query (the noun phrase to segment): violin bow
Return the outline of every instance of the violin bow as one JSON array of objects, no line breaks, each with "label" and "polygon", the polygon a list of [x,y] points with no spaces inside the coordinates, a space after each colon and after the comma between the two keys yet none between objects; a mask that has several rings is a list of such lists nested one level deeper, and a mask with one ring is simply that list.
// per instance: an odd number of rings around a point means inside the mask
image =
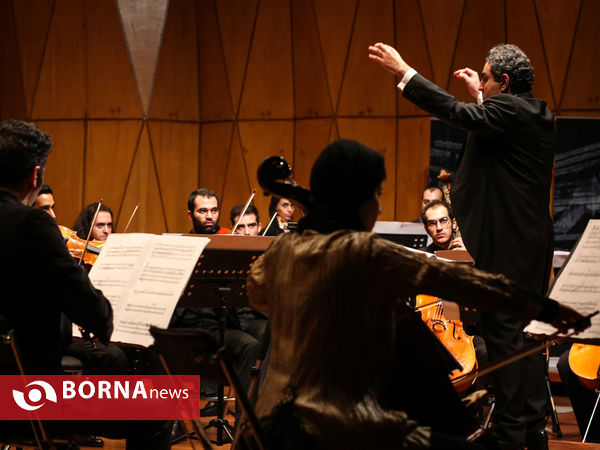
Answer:
[{"label": "violin bow", "polygon": [[255,195],[257,189],[253,189],[250,196],[245,204],[245,205],[235,225],[232,230],[231,235],[234,235],[237,228],[242,219],[246,212]]},{"label": "violin bow", "polygon": [[138,201],[123,231],[123,233],[126,233],[137,211],[141,204],[139,201]]},{"label": "violin bow", "polygon": [[267,226],[262,233],[262,236],[266,236],[265,235],[267,231],[270,227],[277,216],[277,212],[275,212],[271,218]]},{"label": "violin bow", "polygon": [[88,245],[91,238],[93,228],[97,219],[101,206],[103,202],[103,199],[100,199],[96,210],[89,230],[87,236],[82,253],[78,262],[78,265],[82,265],[83,259]]},{"label": "violin bow", "polygon": [[[486,375],[511,363],[544,349],[548,343],[558,339],[558,340],[567,339],[583,330],[578,327],[569,333],[562,335],[560,331],[546,337],[539,343],[535,342],[521,348],[513,353],[504,356],[479,368],[480,369],[459,379],[453,381],[455,382],[462,382]],[[580,324],[589,324],[592,317],[600,313],[597,311],[586,316],[577,323]]]}]

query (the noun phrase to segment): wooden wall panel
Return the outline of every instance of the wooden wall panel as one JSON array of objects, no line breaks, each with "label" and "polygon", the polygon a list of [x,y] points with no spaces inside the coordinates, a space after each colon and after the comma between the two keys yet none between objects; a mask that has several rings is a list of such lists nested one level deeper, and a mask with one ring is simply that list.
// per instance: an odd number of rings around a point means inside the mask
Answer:
[{"label": "wooden wall panel", "polygon": [[86,4],[87,58],[87,116],[93,118],[136,118],[142,115],[136,85],[120,25],[118,12],[114,2],[102,0],[86,0]]},{"label": "wooden wall panel", "polygon": [[[544,44],[554,96],[554,108],[561,97],[570,54],[581,4],[581,0],[535,0],[535,5],[540,25],[540,29]],[[538,84],[537,77],[539,71],[536,71],[536,84]]]},{"label": "wooden wall panel", "polygon": [[245,202],[249,196],[251,191],[250,182],[244,161],[242,147],[238,129],[234,128],[233,137],[225,174],[225,181],[222,195],[220,196],[221,206],[221,226],[230,227],[229,212],[233,206]]},{"label": "wooden wall panel", "polygon": [[583,0],[578,26],[572,51],[570,63],[566,77],[565,87],[561,99],[560,108],[564,110],[595,110],[600,112],[600,85],[596,78],[600,68],[600,40],[598,36],[598,17],[600,17],[600,2],[592,0]]},{"label": "wooden wall panel", "polygon": [[168,232],[189,232],[189,223],[186,204],[189,193],[197,188],[199,133],[199,125],[195,123],[157,122],[151,121],[149,125],[150,135],[158,170],[158,176],[166,218]]},{"label": "wooden wall panel", "polygon": [[[368,46],[376,42],[392,42],[394,38],[393,25],[393,12],[392,3],[387,0],[372,0],[368,2],[359,2],[355,27],[351,42],[347,65],[344,77],[338,114],[342,116],[384,116],[395,115],[396,109],[396,102],[393,79],[390,75],[368,59]],[[372,13],[377,10],[377,14]]]},{"label": "wooden wall panel", "polygon": [[467,0],[420,0],[420,7],[423,19],[429,52],[431,59],[433,75],[432,80],[444,89],[448,87],[449,75],[452,68],[453,58],[456,42],[459,36],[459,30],[461,25],[464,3]]},{"label": "wooden wall panel", "polygon": [[[44,123],[58,138],[60,157],[52,156],[48,179],[60,188],[59,214],[71,222],[82,206],[101,197],[124,217],[138,197],[149,200],[154,216],[141,215],[136,231],[189,229],[180,204],[195,186],[212,187],[224,200],[224,226],[228,208],[245,199],[254,182],[255,166],[266,153],[285,153],[296,170],[297,181],[306,185],[313,160],[327,143],[341,136],[352,137],[387,152],[390,165],[385,200],[386,218],[412,220],[418,215],[418,197],[427,180],[430,118],[400,96],[393,77],[367,59],[367,45],[379,40],[393,44],[420,73],[446,87],[454,69],[467,65],[480,71],[488,47],[506,40],[518,44],[530,57],[537,73],[534,94],[547,100],[559,115],[600,116],[600,88],[594,77],[600,67],[597,27],[600,5],[596,0],[509,0],[487,3],[476,0],[361,0],[171,0],[153,93],[149,91],[156,67],[149,63],[143,80],[134,77],[115,5],[123,4],[109,0],[1,0],[0,11],[4,26],[0,28],[0,117],[45,119]],[[148,125],[151,134],[138,143],[144,117],[134,82],[142,82],[147,98],[153,97],[151,116],[162,120]],[[158,43],[162,22],[154,19],[141,23]],[[452,80],[449,91],[470,102],[463,85]],[[168,3],[146,0],[129,6],[157,7]],[[267,199],[257,200],[263,216]],[[144,15],[134,13],[131,25]],[[133,160],[137,144],[141,153]]]},{"label": "wooden wall panel", "polygon": [[324,55],[330,91],[335,111],[337,111],[343,77],[358,5],[357,0],[313,0],[321,46]]},{"label": "wooden wall panel", "polygon": [[150,110],[150,117],[174,120],[199,120],[198,105],[198,76],[197,25],[196,21],[197,15],[196,3],[192,0],[171,0],[168,13],[159,60]]},{"label": "wooden wall panel", "polygon": [[167,223],[153,158],[150,144],[148,127],[144,125],[139,144],[127,183],[122,205],[118,213],[113,209],[113,213],[117,216],[116,223],[116,231],[122,231],[127,223],[138,202],[142,204],[127,232],[143,232],[160,234],[167,231]]},{"label": "wooden wall panel", "polygon": [[103,198],[105,203],[112,209],[114,214],[118,216],[124,193],[131,174],[131,168],[142,125],[142,121],[116,121],[90,121],[87,126],[85,164],[84,169],[84,206]]},{"label": "wooden wall panel", "polygon": [[[424,26],[423,19],[419,5],[419,0],[406,0],[400,4],[396,3],[396,37],[395,42],[398,50],[405,60],[422,75],[430,80],[433,80],[431,62],[427,45],[427,39],[424,30]],[[396,90],[397,99],[398,116],[428,115],[423,111],[412,103],[404,99],[400,91]],[[392,82],[391,76],[389,76],[390,81],[386,82],[386,86],[391,86]],[[396,83],[400,81],[395,79]]]},{"label": "wooden wall panel", "polygon": [[[294,145],[293,141],[294,131],[293,129],[294,125],[293,121],[259,121],[255,122],[239,122],[239,128],[242,145],[242,153],[244,157],[246,171],[250,189],[256,189],[257,192],[254,203],[259,210],[261,217],[267,217],[269,199],[263,195],[257,179],[257,170],[259,165],[269,156],[278,155],[282,156],[291,164],[293,164]],[[239,202],[245,202],[245,199]]]},{"label": "wooden wall panel", "polygon": [[295,145],[294,158],[293,162],[289,161],[292,165],[296,182],[301,185],[308,188],[310,180],[310,173],[314,162],[324,148],[335,139],[329,138],[333,128],[332,119],[312,119],[310,120],[301,120],[295,122]]},{"label": "wooden wall panel", "polygon": [[84,121],[37,121],[36,123],[40,129],[50,134],[54,144],[48,160],[44,178],[44,182],[50,185],[54,192],[55,208],[57,223],[72,228],[74,222],[82,207],[84,150],[85,144]]},{"label": "wooden wall panel", "polygon": [[[220,34],[227,71],[227,77],[236,116],[239,110],[242,87],[246,73],[248,58],[255,27],[256,18],[260,2],[256,0],[224,0],[216,2],[218,23],[218,29]],[[205,3],[212,4],[213,0],[199,0],[202,10],[206,10]]]},{"label": "wooden wall panel", "polygon": [[234,123],[230,122],[222,122],[218,123],[206,123],[201,126],[200,143],[199,168],[199,173],[197,183],[197,187],[210,188],[222,198],[230,149],[232,144]]},{"label": "wooden wall panel", "polygon": [[398,132],[396,176],[396,220],[405,221],[412,221],[420,215],[420,204],[422,192],[427,186],[429,167],[430,123],[430,118],[409,118],[397,120]]},{"label": "wooden wall panel", "polygon": [[522,0],[507,0],[506,4],[507,18],[507,41],[520,47],[527,55],[530,59],[534,69],[535,77],[533,91],[533,95],[546,101],[549,108],[554,109],[556,105],[556,85],[553,90],[548,68],[546,52],[543,41],[542,43],[540,30],[537,26],[536,12],[534,0],[520,1]]},{"label": "wooden wall panel", "polygon": [[[0,53],[3,57],[0,66],[0,120],[12,118],[17,119],[24,119],[26,116],[26,103],[18,51],[17,38],[14,21],[10,20],[6,20],[7,24],[0,27]],[[12,5],[10,1],[0,2],[0,17],[5,18],[9,18],[13,17]]]},{"label": "wooden wall panel", "polygon": [[32,117],[38,119],[71,118],[80,119],[86,116],[86,53],[84,25],[84,15],[85,3],[78,0],[57,0],[50,28],[37,91],[32,110]]},{"label": "wooden wall panel", "polygon": [[382,213],[379,217],[380,220],[394,220],[395,214],[395,190],[396,144],[396,119],[392,118],[377,119],[357,118],[353,119],[338,119],[341,137],[353,139],[363,143],[371,148],[384,154],[387,178],[384,187],[384,191],[381,200],[381,205]]},{"label": "wooden wall panel", "polygon": [[[223,44],[213,1],[200,1],[198,9],[198,59],[199,63],[198,72],[199,106],[202,121],[231,119],[235,116],[234,111],[237,111],[239,100],[239,92],[234,106],[229,84],[230,76],[225,65],[225,57],[223,51]],[[244,68],[247,55],[245,53],[244,58]]]},{"label": "wooden wall panel", "polygon": [[[41,67],[47,37],[54,8],[55,0],[20,0],[12,2],[18,40],[18,45],[20,57],[27,110],[27,117],[31,112],[32,104],[34,99]],[[8,17],[3,14],[2,17]],[[34,15],[31,11],[35,11]]]},{"label": "wooden wall panel", "polygon": [[290,7],[289,3],[278,0],[261,0],[252,43],[238,118],[253,119],[292,118],[294,113],[293,104],[293,85]]},{"label": "wooden wall panel", "polygon": [[294,117],[302,118],[329,115],[333,114],[333,104],[328,82],[326,69],[314,11],[311,0],[292,0],[293,36],[294,95],[295,105]]},{"label": "wooden wall panel", "polygon": [[504,2],[482,2],[475,0],[466,0],[462,22],[458,38],[456,43],[455,56],[449,74],[449,85],[448,91],[463,101],[474,101],[469,95],[463,81],[455,78],[452,74],[454,70],[470,67],[478,72],[482,71],[487,50],[494,45],[505,41]]}]

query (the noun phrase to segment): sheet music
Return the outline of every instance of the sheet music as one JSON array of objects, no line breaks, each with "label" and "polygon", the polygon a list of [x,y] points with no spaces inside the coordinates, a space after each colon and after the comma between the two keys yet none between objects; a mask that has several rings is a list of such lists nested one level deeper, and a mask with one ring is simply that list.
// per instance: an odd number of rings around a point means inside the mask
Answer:
[{"label": "sheet music", "polygon": [[[589,221],[583,234],[551,289],[549,297],[571,307],[583,315],[588,315],[600,309],[600,219]],[[600,339],[600,316],[598,315],[592,318],[592,326],[575,336],[576,339]],[[536,321],[532,321],[524,330],[533,334],[550,335],[556,332],[555,328],[548,324]]]},{"label": "sheet music", "polygon": [[111,234],[89,275],[95,287],[102,290],[113,306],[114,316],[114,330],[112,341],[149,346],[154,340],[149,333],[149,325],[166,328],[179,299],[203,250],[211,239],[168,235],[137,234]]}]

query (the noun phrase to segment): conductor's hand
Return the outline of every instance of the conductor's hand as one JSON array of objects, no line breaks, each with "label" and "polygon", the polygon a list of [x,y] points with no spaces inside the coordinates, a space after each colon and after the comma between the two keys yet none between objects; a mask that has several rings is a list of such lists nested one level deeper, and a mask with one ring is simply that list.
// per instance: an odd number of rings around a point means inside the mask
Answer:
[{"label": "conductor's hand", "polygon": [[455,77],[460,79],[464,81],[466,86],[469,93],[472,97],[477,98],[479,94],[479,88],[480,82],[479,77],[477,72],[469,68],[465,68],[458,70],[453,73]]},{"label": "conductor's hand", "polygon": [[567,333],[571,328],[577,331],[581,331],[587,328],[591,325],[589,318],[588,319],[570,307],[562,304],[559,304],[558,310],[554,318],[550,324],[563,333]]},{"label": "conductor's hand", "polygon": [[369,58],[377,62],[386,70],[402,78],[406,72],[410,69],[410,66],[405,62],[396,49],[388,45],[381,43],[377,43],[369,47]]}]

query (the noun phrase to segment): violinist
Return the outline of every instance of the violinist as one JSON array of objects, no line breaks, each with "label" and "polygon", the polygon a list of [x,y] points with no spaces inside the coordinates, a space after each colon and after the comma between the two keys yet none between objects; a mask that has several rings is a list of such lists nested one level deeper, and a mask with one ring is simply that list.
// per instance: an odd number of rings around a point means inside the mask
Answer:
[{"label": "violinist", "polygon": [[[235,234],[251,236],[258,236],[262,229],[262,224],[260,223],[258,210],[254,205],[250,204],[248,207],[236,229]],[[232,227],[234,227],[240,217],[240,215],[244,209],[245,205],[243,204],[238,204],[231,209],[230,216]]]},{"label": "violinist", "polygon": [[[251,306],[260,311],[268,311],[271,329],[271,349],[266,377],[259,394],[256,411],[263,420],[271,448],[311,448],[348,449],[395,448],[483,448],[465,440],[460,408],[441,420],[421,413],[436,414],[435,409],[460,404],[455,391],[451,388],[433,404],[410,403],[409,397],[426,393],[432,386],[418,387],[418,380],[410,377],[416,367],[408,367],[404,355],[417,353],[411,362],[440,361],[438,354],[412,348],[420,341],[405,333],[409,328],[416,329],[420,320],[400,298],[422,293],[438,296],[480,308],[498,308],[524,321],[534,318],[559,324],[562,329],[581,318],[580,314],[549,299],[524,292],[504,277],[426,257],[378,237],[372,230],[379,212],[385,172],[383,155],[355,141],[339,140],[327,146],[312,167],[306,216],[298,224],[299,232],[279,237],[252,266],[247,286]],[[397,374],[408,382],[399,386]],[[440,381],[448,384],[447,371]]]},{"label": "violinist", "polygon": [[220,213],[219,201],[215,192],[209,189],[203,188],[199,188],[191,193],[188,198],[188,217],[192,223],[193,227],[190,233],[195,234],[231,234],[231,230],[226,228],[222,228],[218,225]]},{"label": "violinist", "polygon": [[439,250],[445,250],[458,249],[465,250],[464,244],[460,236],[455,236],[457,225],[450,205],[446,202],[442,200],[434,200],[427,204],[424,209],[421,218],[427,233],[433,240],[432,244],[426,247],[425,251],[432,253]]},{"label": "violinist", "polygon": [[[47,213],[29,206],[33,204],[42,186],[45,166],[52,144],[50,137],[32,124],[13,120],[0,122],[0,283],[6,293],[0,302],[0,314],[6,318],[13,330],[25,372],[31,374],[61,374],[61,313],[88,330],[101,342],[107,344],[113,331],[112,308],[102,292],[93,287],[85,271],[74,263],[65,246],[60,232],[55,222]],[[50,421],[45,425],[54,433],[82,434],[90,433],[110,436],[114,438],[127,437],[127,448],[141,450],[170,448],[170,434],[171,422],[74,422]],[[17,435],[20,429],[31,431],[29,422],[8,421],[0,423],[0,434]]]},{"label": "violinist", "polygon": [[54,203],[53,191],[49,185],[43,184],[41,189],[39,193],[34,202],[33,207],[39,209],[46,211],[52,218],[56,220],[56,216],[54,212],[55,202]]},{"label": "violinist", "polygon": [[269,213],[271,218],[276,214],[276,219],[271,222],[264,234],[267,236],[277,236],[290,231],[285,228],[286,224],[291,221],[295,210],[295,207],[291,200],[286,198],[282,198],[272,197],[270,202]]},{"label": "violinist", "polygon": [[73,226],[73,230],[76,232],[78,237],[85,240],[87,237],[91,227],[92,228],[91,239],[98,241],[105,241],[112,232],[113,226],[113,212],[109,207],[102,203],[100,206],[100,210],[93,227],[92,227],[92,221],[98,207],[98,202],[87,205],[80,213]]},{"label": "violinist", "polygon": [[[72,340],[72,323],[64,314],[61,319],[61,324],[63,339],[64,354],[75,357],[82,362],[88,373],[99,374],[118,374],[123,373],[128,370],[128,362],[124,351],[115,345],[111,344],[106,345],[101,342],[95,342],[93,343],[88,340]],[[56,217],[53,211],[54,205],[53,191],[50,186],[44,184],[33,206],[46,212],[56,221]],[[52,207],[48,207],[51,203]]]}]

